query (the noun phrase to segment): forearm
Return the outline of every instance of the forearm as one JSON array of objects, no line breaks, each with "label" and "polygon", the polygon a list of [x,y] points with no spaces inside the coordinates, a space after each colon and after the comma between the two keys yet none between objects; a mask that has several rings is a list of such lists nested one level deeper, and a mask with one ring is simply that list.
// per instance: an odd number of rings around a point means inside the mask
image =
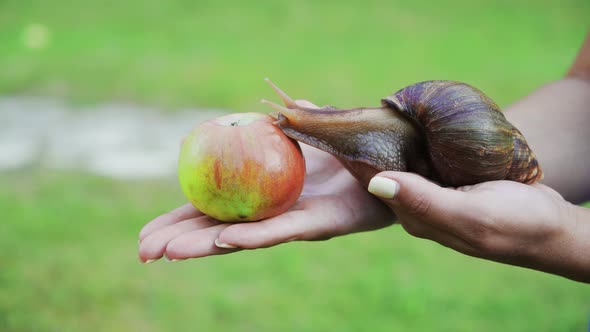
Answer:
[{"label": "forearm", "polygon": [[571,237],[575,244],[573,247],[573,259],[571,273],[571,278],[589,283],[590,283],[590,209],[582,207],[575,207],[576,213],[576,222]]},{"label": "forearm", "polygon": [[563,232],[538,249],[529,263],[524,265],[531,268],[559,275],[575,280],[587,283],[590,283],[590,209],[578,206],[570,205],[567,208],[569,217],[564,217],[564,225]]},{"label": "forearm", "polygon": [[507,118],[522,131],[533,150],[537,156],[545,175],[544,183],[560,192],[566,200],[576,203],[590,200],[590,143],[590,77],[590,32],[589,32],[565,78],[542,87],[522,100],[509,107],[506,111]]},{"label": "forearm", "polygon": [[[568,201],[578,203],[590,200],[590,33],[588,33],[579,53],[564,79],[546,85],[507,109],[505,114],[507,118],[522,131],[533,150],[536,154],[545,175],[544,183],[556,190]],[[547,243],[541,244],[523,265],[535,269],[564,276],[576,280],[590,283],[590,209],[564,203],[562,220],[564,226],[561,232]]]},{"label": "forearm", "polygon": [[558,191],[566,200],[576,203],[590,200],[590,81],[581,78],[569,77],[562,80],[548,84],[506,109],[505,115],[525,136],[528,142],[537,156],[546,177],[542,182]]}]

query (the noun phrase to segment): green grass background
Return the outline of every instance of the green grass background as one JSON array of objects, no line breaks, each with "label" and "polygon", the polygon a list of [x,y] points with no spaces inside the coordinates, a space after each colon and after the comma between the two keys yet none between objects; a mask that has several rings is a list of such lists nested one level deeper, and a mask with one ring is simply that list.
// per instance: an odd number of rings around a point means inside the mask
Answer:
[{"label": "green grass background", "polygon": [[[583,331],[590,317],[590,287],[554,276],[466,257],[431,242],[412,238],[398,227],[314,243],[292,243],[274,248],[169,264],[162,262],[141,266],[136,259],[137,232],[147,220],[184,202],[176,180],[117,181],[81,173],[51,171],[32,168],[0,174],[0,331],[525,331]],[[572,61],[590,24],[590,2],[581,0],[549,1],[367,1],[346,3],[339,1],[28,1],[6,0],[0,2],[0,95],[51,95],[84,104],[106,101],[128,101],[172,110],[182,107],[220,108],[232,111],[260,111],[259,99],[273,94],[261,79],[268,76],[296,98],[306,98],[321,104],[352,106],[378,104],[379,98],[410,83],[430,79],[454,79],[474,84],[505,106],[547,82],[560,78]],[[48,45],[41,49],[28,49],[23,41],[26,27],[35,23],[44,25],[49,33]]]}]

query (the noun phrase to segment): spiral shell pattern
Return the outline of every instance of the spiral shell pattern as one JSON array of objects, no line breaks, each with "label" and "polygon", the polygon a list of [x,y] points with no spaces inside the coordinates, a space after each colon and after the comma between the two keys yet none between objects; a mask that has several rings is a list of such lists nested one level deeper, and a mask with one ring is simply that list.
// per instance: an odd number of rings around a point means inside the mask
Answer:
[{"label": "spiral shell pattern", "polygon": [[402,113],[414,122],[422,131],[426,139],[427,158],[434,173],[434,178],[442,184],[452,186],[460,186],[489,181],[506,179],[529,184],[542,179],[542,173],[534,154],[521,133],[512,124],[508,122],[496,103],[479,90],[467,84],[453,81],[427,81],[414,84],[398,91],[382,100],[384,106],[394,111]]}]

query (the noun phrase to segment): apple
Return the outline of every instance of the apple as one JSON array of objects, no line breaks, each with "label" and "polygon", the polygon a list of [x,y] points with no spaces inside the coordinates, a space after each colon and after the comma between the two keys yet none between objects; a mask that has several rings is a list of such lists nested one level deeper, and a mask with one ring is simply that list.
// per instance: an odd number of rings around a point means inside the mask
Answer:
[{"label": "apple", "polygon": [[277,125],[272,123],[276,120],[268,115],[260,113],[237,113],[223,116],[209,120],[193,129],[183,141],[179,157],[178,174],[181,187],[188,200],[200,211],[218,220],[228,222],[238,222],[255,221],[272,217],[287,211],[296,201],[302,191],[305,173],[305,162],[298,143],[285,135]]}]

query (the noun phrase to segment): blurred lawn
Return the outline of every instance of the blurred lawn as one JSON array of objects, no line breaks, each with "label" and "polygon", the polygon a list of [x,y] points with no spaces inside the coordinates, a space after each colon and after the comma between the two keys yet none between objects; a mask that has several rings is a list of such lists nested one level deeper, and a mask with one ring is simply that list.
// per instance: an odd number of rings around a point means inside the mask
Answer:
[{"label": "blurred lawn", "polygon": [[[136,260],[136,234],[147,220],[184,202],[175,180],[145,182],[117,181],[76,173],[32,170],[0,174],[0,263],[0,331],[428,331],[583,331],[590,309],[590,289],[584,285],[553,276],[465,257],[433,243],[411,238],[398,227],[316,243],[294,243],[267,250],[168,264],[160,262],[143,267]],[[5,0],[0,3],[0,95],[51,95],[83,103],[120,100],[172,108],[188,106],[222,108],[232,110],[260,110],[258,100],[273,94],[261,79],[268,76],[296,97],[343,106],[376,105],[380,97],[413,82],[429,79],[451,79],[469,82],[481,88],[504,106],[544,83],[560,77],[568,68],[588,28],[589,1],[499,1],[481,4],[476,1],[367,1],[346,5],[336,1],[258,1],[254,2],[202,1],[27,1]],[[47,34],[45,48],[35,49],[26,46],[38,31],[41,25]]]},{"label": "blurred lawn", "polygon": [[[560,77],[572,61],[589,26],[590,2],[586,0],[473,1],[469,0],[434,1],[388,1],[370,0],[346,5],[339,1],[77,1],[71,0],[49,1],[3,0],[0,5],[0,91],[5,94],[59,95],[83,102],[118,99],[168,106],[194,106],[248,110],[260,110],[259,98],[274,95],[261,79],[268,76],[296,97],[311,99],[319,103],[349,106],[376,105],[382,97],[404,86],[421,80],[450,79],[472,83],[489,94],[502,105],[515,100],[547,81]],[[47,30],[47,47],[40,49],[26,48],[26,33],[31,24],[42,24]]]},{"label": "blurred lawn", "polygon": [[168,183],[116,182],[97,177],[32,172],[28,174],[6,174],[1,176],[0,206],[3,216],[0,233],[2,271],[0,275],[0,331],[398,331],[581,331],[588,316],[590,292],[588,286],[545,274],[465,257],[433,243],[412,238],[399,227],[316,243],[292,243],[269,250],[252,251],[191,261],[140,265],[136,258],[137,231],[145,220],[178,204],[182,199],[180,191]]}]

